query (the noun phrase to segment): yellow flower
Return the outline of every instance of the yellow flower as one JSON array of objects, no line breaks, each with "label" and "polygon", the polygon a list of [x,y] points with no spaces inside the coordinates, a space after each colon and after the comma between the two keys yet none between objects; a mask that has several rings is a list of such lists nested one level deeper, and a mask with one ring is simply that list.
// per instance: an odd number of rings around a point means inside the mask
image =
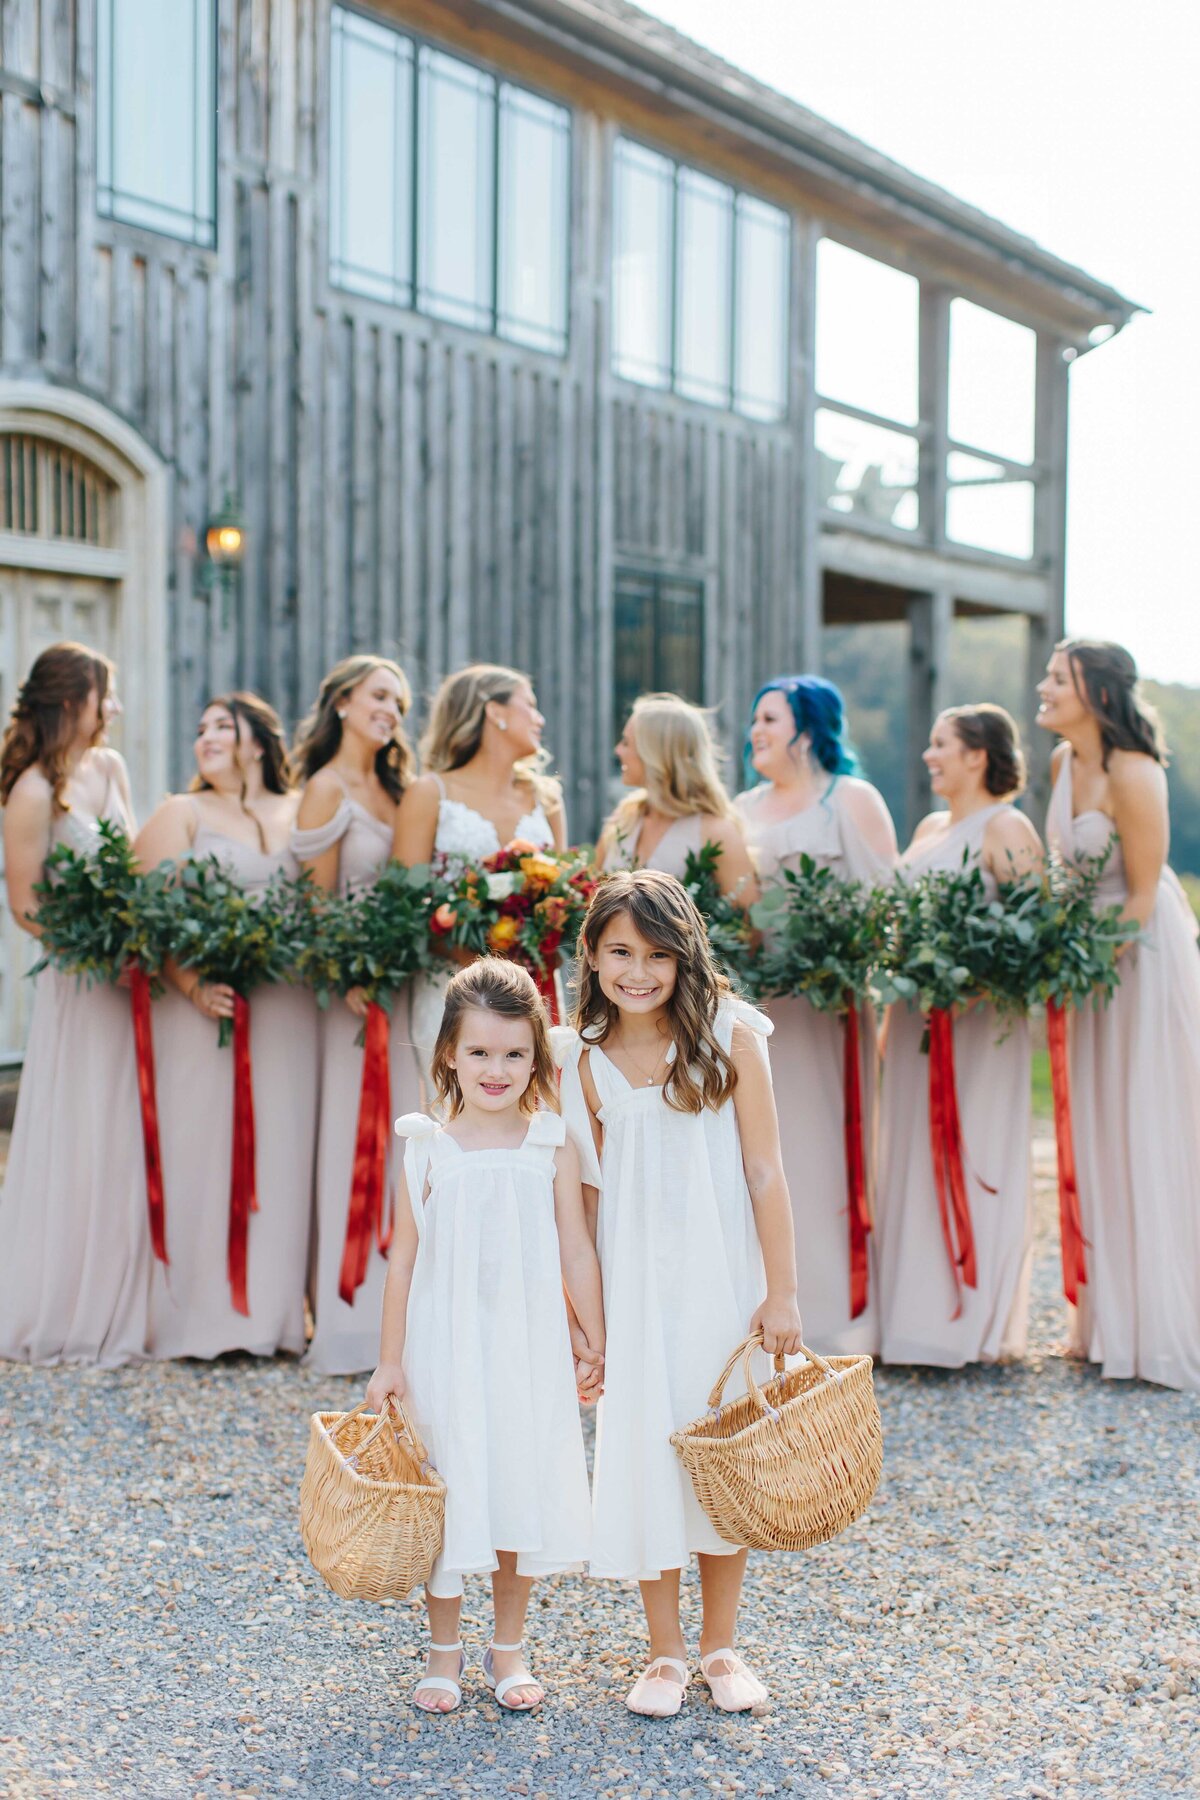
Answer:
[{"label": "yellow flower", "polygon": [[519,922],[514,918],[506,915],[499,918],[488,932],[488,943],[490,948],[501,954],[507,952],[519,934]]},{"label": "yellow flower", "polygon": [[560,872],[558,864],[550,858],[535,854],[521,859],[520,868],[528,884],[535,887],[549,887],[558,877]]}]

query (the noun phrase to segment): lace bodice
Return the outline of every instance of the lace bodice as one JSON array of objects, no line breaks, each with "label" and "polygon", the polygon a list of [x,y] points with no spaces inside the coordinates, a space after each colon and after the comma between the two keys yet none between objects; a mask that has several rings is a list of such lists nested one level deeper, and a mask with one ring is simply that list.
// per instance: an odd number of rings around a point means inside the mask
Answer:
[{"label": "lace bodice", "polygon": [[[475,862],[495,854],[503,847],[494,824],[475,809],[446,795],[441,776],[435,776],[441,794],[434,846],[434,855],[450,861]],[[551,848],[553,836],[543,805],[539,802],[518,821],[513,837],[525,839],[542,849]]]}]

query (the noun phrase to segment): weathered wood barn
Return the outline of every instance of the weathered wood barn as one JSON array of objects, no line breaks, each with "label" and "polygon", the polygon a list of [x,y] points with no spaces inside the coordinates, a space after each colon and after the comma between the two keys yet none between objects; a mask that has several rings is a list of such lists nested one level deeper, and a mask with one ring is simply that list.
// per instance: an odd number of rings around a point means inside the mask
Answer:
[{"label": "weathered wood barn", "polygon": [[[592,831],[604,804],[620,712],[640,688],[674,688],[716,705],[731,742],[765,676],[819,665],[822,623],[906,618],[911,624],[911,735],[923,742],[954,612],[1022,614],[1034,667],[1061,626],[1068,365],[1134,310],[1121,295],[742,74],[621,0],[1,0],[0,12],[0,706],[38,647],[64,634],[101,644],[118,659],[126,708],[122,740],[142,807],[187,772],[193,724],[205,696],[235,683],[261,689],[294,721],[332,661],[354,646],[398,655],[420,693],[469,656],[511,661],[533,673],[577,832]],[[206,556],[206,532],[229,505],[245,529],[241,566],[220,573]],[[16,1040],[15,983],[7,983],[0,1044]]]}]

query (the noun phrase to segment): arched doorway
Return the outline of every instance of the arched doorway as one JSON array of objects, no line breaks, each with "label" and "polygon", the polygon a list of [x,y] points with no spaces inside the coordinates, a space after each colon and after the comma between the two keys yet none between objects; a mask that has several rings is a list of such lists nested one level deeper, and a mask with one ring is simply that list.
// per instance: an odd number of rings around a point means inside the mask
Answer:
[{"label": "arched doorway", "polygon": [[[93,645],[117,662],[126,713],[113,739],[126,757],[139,812],[165,788],[167,731],[166,602],[167,480],[162,461],[127,424],[96,401],[67,389],[0,381],[0,718],[6,718],[17,686],[40,649],[67,637]],[[29,998],[23,971],[29,966],[29,938],[17,930],[5,909],[0,984],[0,1059],[14,1060],[24,1040]]]}]

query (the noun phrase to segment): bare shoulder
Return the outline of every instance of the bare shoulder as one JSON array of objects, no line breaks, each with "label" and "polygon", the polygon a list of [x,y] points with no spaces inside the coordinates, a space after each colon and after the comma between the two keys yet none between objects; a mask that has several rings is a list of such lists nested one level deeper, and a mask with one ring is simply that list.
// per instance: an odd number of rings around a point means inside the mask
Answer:
[{"label": "bare shoulder", "polygon": [[841,803],[854,819],[861,821],[890,816],[882,795],[874,785],[860,777],[841,776],[834,792],[841,796]]},{"label": "bare shoulder", "polygon": [[913,834],[912,843],[922,842],[932,837],[944,829],[948,814],[944,811],[936,810],[926,815],[918,824]]},{"label": "bare shoulder", "polygon": [[120,752],[110,746],[101,746],[92,752],[95,762],[94,766],[107,778],[115,781],[128,788],[128,772],[126,763]]},{"label": "bare shoulder", "polygon": [[554,1158],[556,1172],[569,1178],[580,1174],[581,1166],[578,1150],[569,1135],[562,1144],[556,1148]]},{"label": "bare shoulder", "polygon": [[1142,752],[1115,749],[1111,752],[1108,770],[1108,779],[1113,797],[1119,803],[1160,800],[1165,802],[1167,787],[1165,770],[1153,757]]},{"label": "bare shoulder", "polygon": [[424,774],[416,778],[404,791],[400,804],[412,816],[436,815],[441,804],[442,790],[438,777],[432,774]]},{"label": "bare shoulder", "polygon": [[151,814],[147,822],[147,828],[156,825],[185,825],[189,828],[204,797],[185,793],[178,793],[165,796]]},{"label": "bare shoulder", "polygon": [[17,778],[11,790],[6,806],[10,808],[17,806],[32,813],[44,809],[48,817],[53,805],[53,791],[51,783],[38,764],[30,764]]},{"label": "bare shoulder", "polygon": [[1015,806],[1007,806],[989,820],[984,831],[985,845],[1005,850],[1028,850],[1041,851],[1041,840],[1031,820]]},{"label": "bare shoulder", "polygon": [[732,845],[743,846],[744,836],[741,820],[736,814],[722,816],[712,815],[704,815],[699,819],[703,839],[723,849]]},{"label": "bare shoulder", "polygon": [[314,773],[305,784],[299,797],[299,818],[303,828],[308,829],[316,828],[328,823],[335,815],[344,797],[344,790],[335,772],[327,765]]}]

